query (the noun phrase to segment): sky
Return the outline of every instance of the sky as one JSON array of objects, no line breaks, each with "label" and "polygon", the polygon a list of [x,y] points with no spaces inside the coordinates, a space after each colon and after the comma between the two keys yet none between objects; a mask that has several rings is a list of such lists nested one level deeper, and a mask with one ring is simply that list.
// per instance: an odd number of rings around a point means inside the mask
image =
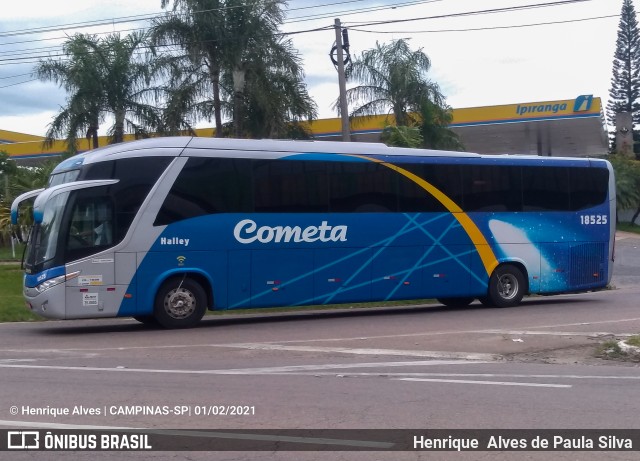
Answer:
[{"label": "sky", "polygon": [[[607,103],[622,0],[315,0],[289,0],[283,32],[299,32],[333,25],[336,18],[349,30],[350,54],[355,58],[378,43],[386,43],[398,39],[407,39],[412,49],[422,49],[432,62],[428,77],[438,84],[451,107],[459,108],[569,99],[585,94],[592,94]],[[162,14],[161,0],[23,0],[19,2],[5,2],[0,13],[0,129],[44,136],[52,119],[66,103],[66,93],[54,83],[38,81],[31,73],[38,60],[57,53],[64,40],[75,33],[121,33],[148,26],[148,22],[121,22],[123,17]],[[317,104],[319,118],[337,117],[332,105],[338,96],[338,75],[328,55],[335,41],[335,31],[329,28],[325,30],[292,34],[293,43],[303,60],[308,91]],[[212,121],[198,121],[197,127],[214,126]],[[88,21],[101,21],[103,25],[87,27]],[[516,10],[487,12],[514,7],[524,7]],[[66,26],[57,30],[41,30],[52,26]],[[107,134],[104,126],[99,134]]]}]

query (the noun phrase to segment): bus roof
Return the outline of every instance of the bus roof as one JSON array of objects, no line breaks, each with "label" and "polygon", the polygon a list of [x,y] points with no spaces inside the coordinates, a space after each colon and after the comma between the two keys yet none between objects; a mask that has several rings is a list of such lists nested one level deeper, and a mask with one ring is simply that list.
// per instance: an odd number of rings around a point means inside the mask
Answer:
[{"label": "bus roof", "polygon": [[[214,149],[223,152],[230,157],[255,158],[280,158],[298,154],[336,154],[425,157],[444,157],[465,159],[492,159],[509,163],[524,160],[531,162],[539,162],[543,159],[553,162],[562,158],[548,157],[509,155],[482,155],[475,153],[437,150],[401,148],[389,147],[380,143],[291,140],[274,140],[270,139],[254,140],[200,137],[160,137],[115,144],[81,153],[62,162],[55,168],[54,173],[79,167],[81,165],[119,158],[145,156],[152,154],[154,156],[202,156],[204,150]],[[574,164],[589,161],[589,159],[563,158]]]}]

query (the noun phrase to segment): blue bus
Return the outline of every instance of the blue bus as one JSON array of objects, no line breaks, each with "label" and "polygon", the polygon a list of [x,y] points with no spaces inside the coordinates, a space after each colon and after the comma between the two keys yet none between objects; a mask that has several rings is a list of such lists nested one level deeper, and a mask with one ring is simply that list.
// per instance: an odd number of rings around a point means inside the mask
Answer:
[{"label": "blue bus", "polygon": [[[612,276],[616,206],[614,176],[610,163],[602,159],[501,156],[388,147],[382,144],[171,137],[150,139],[108,146],[68,158],[55,168],[45,189],[33,192],[33,223],[25,254],[24,294],[30,310],[47,318],[67,319],[128,316],[169,328],[191,327],[200,321],[206,310],[435,298],[447,306],[464,306],[477,299],[487,306],[504,307],[517,306],[525,295],[591,291],[606,287]],[[18,205],[30,194],[24,194],[12,204],[12,218],[17,221]]]}]

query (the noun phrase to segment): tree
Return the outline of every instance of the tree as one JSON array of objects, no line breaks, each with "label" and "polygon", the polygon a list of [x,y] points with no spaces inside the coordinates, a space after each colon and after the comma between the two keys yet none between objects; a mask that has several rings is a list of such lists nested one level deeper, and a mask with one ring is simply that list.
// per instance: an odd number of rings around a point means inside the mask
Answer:
[{"label": "tree", "polygon": [[[173,11],[181,14],[164,16],[154,24],[153,41],[158,46],[178,45],[185,54],[172,56],[171,90],[168,107],[173,107],[177,116],[179,109],[195,118],[215,118],[216,137],[230,132],[237,137],[255,134],[256,120],[274,122],[258,131],[270,133],[281,132],[280,128],[273,130],[274,125],[280,127],[283,121],[315,117],[315,105],[307,94],[300,62],[289,40],[282,39],[277,32],[284,18],[283,8],[286,2],[280,0],[161,0],[163,9],[173,2]],[[229,115],[233,121],[231,126],[223,127],[222,114]],[[249,130],[244,129],[245,123],[250,123]]]},{"label": "tree", "polygon": [[615,124],[616,115],[620,112],[631,112],[634,125],[640,124],[640,37],[636,15],[632,0],[623,0],[621,15],[618,30],[616,49],[614,54],[611,87],[609,93],[609,102],[607,106],[607,116],[610,122]]},{"label": "tree", "polygon": [[137,136],[145,136],[157,126],[159,118],[159,110],[153,103],[159,99],[160,90],[152,85],[157,70],[152,55],[148,50],[148,32],[134,32],[122,38],[119,34],[111,34],[97,43],[89,42],[87,44],[97,56],[103,79],[103,110],[114,117],[114,124],[109,130],[109,135],[114,143],[122,142],[125,132],[133,133]]},{"label": "tree", "polygon": [[[615,172],[616,182],[616,203],[618,216],[620,211],[628,210],[636,207],[640,199],[640,162],[628,158],[620,155],[613,155],[609,157]],[[630,222],[634,223],[640,213],[640,209],[635,212]]]},{"label": "tree", "polygon": [[[0,151],[0,176],[2,179],[2,186],[0,194],[0,242],[5,243],[14,232],[11,225],[10,216],[10,207],[14,199],[19,195],[26,192],[44,187],[47,183],[49,175],[59,161],[51,160],[36,167],[30,167],[18,166],[10,158],[6,152]],[[23,210],[20,215],[18,233],[21,238],[25,238],[28,227],[31,223],[31,218],[32,214],[27,210]]]},{"label": "tree", "polygon": [[370,116],[386,112],[393,114],[397,125],[407,125],[417,120],[412,113],[418,112],[423,99],[429,99],[440,105],[444,99],[437,85],[429,80],[426,75],[431,67],[430,59],[422,50],[412,51],[405,40],[399,39],[383,45],[377,42],[375,48],[363,52],[359,58],[353,61],[346,71],[348,81],[358,80],[361,84],[347,90],[347,100],[350,105],[358,105],[349,116]]},{"label": "tree", "polygon": [[[241,92],[236,91],[234,86],[233,98],[234,104],[228,106],[233,108],[233,133],[235,137],[272,138],[297,137],[308,138],[312,136],[301,122],[317,118],[317,106],[307,92],[300,59],[293,49],[292,43],[287,39],[278,38],[269,48],[254,51],[256,55],[248,59],[245,66],[244,86]],[[237,82],[237,71],[225,72],[224,82],[232,85]]]},{"label": "tree", "polygon": [[[151,38],[153,45],[181,49],[185,54],[172,54],[167,60],[170,71],[170,94],[168,106],[173,110],[170,125],[173,129],[178,128],[178,122],[187,111],[193,113],[195,117],[215,118],[216,137],[222,136],[221,88],[220,83],[222,59],[221,50],[225,39],[224,32],[224,18],[221,12],[225,5],[224,0],[161,0],[161,7],[165,8],[172,2],[174,14],[169,14],[154,21]],[[208,97],[213,101],[202,100]]]},{"label": "tree", "polygon": [[135,32],[124,37],[119,34],[112,34],[102,38],[92,35],[78,34],[65,42],[64,49],[68,59],[40,61],[34,73],[41,79],[55,81],[69,93],[67,104],[53,120],[46,135],[49,144],[57,137],[65,136],[69,150],[75,152],[78,133],[86,133],[87,138],[93,138],[93,147],[97,147],[97,135],[100,124],[110,117],[114,121],[108,132],[111,143],[122,142],[126,131],[142,136],[159,125],[160,116],[157,107],[150,103],[159,97],[159,90],[151,85],[156,70],[150,54],[144,51],[147,47],[147,33]]},{"label": "tree", "polygon": [[[399,39],[387,44],[376,43],[376,47],[363,52],[346,71],[347,80],[360,82],[360,84],[347,90],[347,100],[349,104],[357,106],[351,111],[350,117],[367,117],[387,112],[395,117],[395,126],[419,127],[423,140],[422,147],[449,148],[456,145],[457,135],[446,127],[451,119],[451,109],[446,105],[444,96],[436,83],[430,80],[427,75],[431,67],[431,61],[422,49],[412,51],[405,40]],[[336,101],[334,108],[339,109],[339,105]]]},{"label": "tree", "polygon": [[63,46],[64,55],[69,56],[68,60],[56,60],[50,59],[39,62],[35,69],[36,76],[42,80],[55,82],[68,92],[67,104],[52,121],[46,134],[46,144],[51,145],[56,138],[65,137],[69,151],[76,152],[77,134],[84,134],[88,140],[92,140],[94,148],[98,147],[98,130],[102,117],[100,108],[102,91],[101,84],[101,78],[95,57],[86,46],[87,40],[96,40],[95,36],[87,36],[78,34],[65,42]]},{"label": "tree", "polygon": [[464,146],[455,132],[448,127],[453,119],[452,110],[447,104],[438,105],[426,99],[422,104],[420,110],[421,121],[420,124],[420,131],[423,141],[421,146],[425,148],[450,150],[459,151],[465,150]]},{"label": "tree", "polygon": [[282,0],[227,0],[224,12],[226,17],[225,26],[226,36],[234,38],[225,42],[222,53],[223,63],[231,77],[233,101],[232,105],[233,113],[234,137],[240,137],[244,134],[243,125],[245,98],[245,93],[248,75],[265,70],[270,65],[292,67],[295,73],[297,64],[296,60],[288,60],[289,54],[277,38],[278,28],[284,20],[284,12],[282,8],[286,3]]},{"label": "tree", "polygon": [[381,139],[386,145],[390,146],[410,148],[419,148],[423,143],[423,139],[419,129],[415,127],[399,126],[389,125],[384,128],[381,135]]}]

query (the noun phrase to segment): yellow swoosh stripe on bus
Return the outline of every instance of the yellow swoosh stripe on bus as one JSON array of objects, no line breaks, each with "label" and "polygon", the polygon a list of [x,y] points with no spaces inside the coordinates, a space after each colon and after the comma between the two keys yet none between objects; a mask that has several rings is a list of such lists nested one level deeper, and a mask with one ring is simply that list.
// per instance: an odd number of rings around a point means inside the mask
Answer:
[{"label": "yellow swoosh stripe on bus", "polygon": [[360,155],[349,155],[356,157],[375,162],[385,166],[403,175],[418,185],[439,201],[458,221],[472,241],[482,261],[482,262],[489,277],[498,264],[497,260],[485,237],[477,226],[465,212],[452,200],[437,188],[428,182],[407,170],[395,165],[376,159]]}]

